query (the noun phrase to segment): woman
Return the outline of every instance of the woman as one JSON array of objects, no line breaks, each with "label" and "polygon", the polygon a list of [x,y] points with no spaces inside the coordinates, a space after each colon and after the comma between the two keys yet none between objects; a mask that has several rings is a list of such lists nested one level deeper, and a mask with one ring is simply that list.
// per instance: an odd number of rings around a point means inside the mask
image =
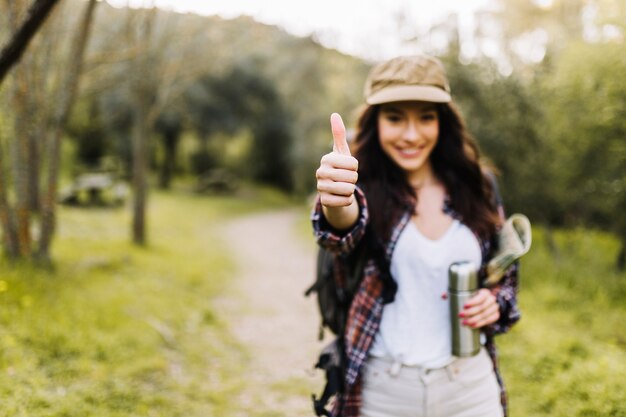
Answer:
[{"label": "woman", "polygon": [[349,254],[369,231],[386,253],[386,263],[369,260],[359,287],[352,301],[344,332],[345,376],[343,391],[334,402],[333,415],[344,417],[393,417],[406,416],[485,417],[506,415],[506,397],[498,371],[493,336],[508,330],[520,317],[516,302],[517,266],[511,267],[496,288],[481,288],[465,305],[460,317],[464,325],[481,330],[484,346],[477,355],[467,358],[456,358],[451,353],[449,305],[446,296],[449,264],[469,260],[480,266],[479,278],[485,280],[484,267],[492,254],[495,233],[503,222],[503,211],[489,173],[480,163],[478,149],[453,103],[443,67],[437,59],[426,56],[396,57],[370,71],[365,90],[367,106],[360,116],[352,157],[340,115],[330,116],[335,149],[322,158],[316,174],[319,197],[313,216],[313,224],[319,244],[343,255]]}]

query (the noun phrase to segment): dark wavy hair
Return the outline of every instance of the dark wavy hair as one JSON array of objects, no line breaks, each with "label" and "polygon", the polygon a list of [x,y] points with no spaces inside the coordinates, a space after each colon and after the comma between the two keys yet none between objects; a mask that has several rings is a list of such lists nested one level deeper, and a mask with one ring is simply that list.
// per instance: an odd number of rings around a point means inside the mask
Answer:
[{"label": "dark wavy hair", "polygon": [[[493,234],[500,222],[497,209],[494,203],[494,191],[485,166],[481,163],[478,146],[467,130],[462,117],[454,103],[436,103],[439,122],[439,139],[429,158],[436,177],[444,184],[450,199],[450,205],[468,227],[483,237],[488,237]],[[381,148],[378,133],[378,117],[380,105],[365,107],[359,118],[356,135],[353,146],[353,153],[359,162],[359,182],[365,189],[371,217],[371,225],[376,236],[384,241],[390,238],[392,227],[405,210],[413,210],[417,201],[416,192],[410,185],[404,171],[393,162]]]}]

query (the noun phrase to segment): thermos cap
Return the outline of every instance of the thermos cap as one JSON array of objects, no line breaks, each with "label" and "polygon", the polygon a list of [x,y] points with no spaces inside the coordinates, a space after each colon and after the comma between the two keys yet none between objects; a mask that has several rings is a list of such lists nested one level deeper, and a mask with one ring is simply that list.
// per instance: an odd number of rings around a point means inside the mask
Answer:
[{"label": "thermos cap", "polygon": [[472,262],[466,261],[456,262],[450,265],[449,270],[449,291],[475,291],[478,287],[477,267]]}]

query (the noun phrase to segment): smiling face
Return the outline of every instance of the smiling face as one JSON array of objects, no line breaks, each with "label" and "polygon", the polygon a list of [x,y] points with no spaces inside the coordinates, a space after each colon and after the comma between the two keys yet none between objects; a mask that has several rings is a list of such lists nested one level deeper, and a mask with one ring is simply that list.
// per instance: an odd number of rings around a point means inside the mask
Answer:
[{"label": "smiling face", "polygon": [[378,116],[378,131],[381,148],[400,168],[404,170],[409,178],[409,182],[422,176],[427,172],[431,171],[429,156],[437,143],[439,134],[439,120],[437,111],[434,102],[408,101],[382,104]]}]

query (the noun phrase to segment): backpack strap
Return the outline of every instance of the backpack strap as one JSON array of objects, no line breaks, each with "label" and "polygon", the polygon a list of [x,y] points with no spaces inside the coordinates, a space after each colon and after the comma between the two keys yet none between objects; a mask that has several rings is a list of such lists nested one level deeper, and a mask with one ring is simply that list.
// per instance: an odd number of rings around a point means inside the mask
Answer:
[{"label": "backpack strap", "polygon": [[320,398],[318,400],[316,395],[312,393],[312,399],[314,411],[316,416],[324,416],[331,417],[331,413],[325,407],[331,397],[338,392],[341,382],[341,370],[338,368],[334,368],[326,371],[326,378],[327,382]]},{"label": "backpack strap", "polygon": [[324,416],[331,417],[331,413],[325,407],[331,397],[338,393],[341,388],[343,380],[342,360],[343,350],[342,336],[339,336],[332,342],[323,349],[315,368],[324,370],[326,374],[326,383],[319,400],[315,394],[312,395],[313,408],[316,416]]}]

